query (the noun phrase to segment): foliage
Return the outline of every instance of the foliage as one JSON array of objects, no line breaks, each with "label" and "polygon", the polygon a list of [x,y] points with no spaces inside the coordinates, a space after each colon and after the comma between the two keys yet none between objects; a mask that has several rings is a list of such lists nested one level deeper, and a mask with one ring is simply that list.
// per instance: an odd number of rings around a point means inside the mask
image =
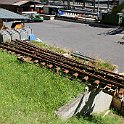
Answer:
[{"label": "foliage", "polygon": [[97,68],[103,69],[107,70],[112,71],[117,67],[113,65],[109,62],[105,61],[104,61],[100,59],[94,61],[94,66]]},{"label": "foliage", "polygon": [[112,11],[112,15],[113,14],[121,13],[121,12],[124,8],[124,3],[121,4],[113,7]]},{"label": "foliage", "polygon": [[65,52],[69,52],[67,50],[63,50],[59,48],[45,44],[41,42],[30,41],[32,42],[30,43],[34,43],[33,44],[42,48],[48,49],[55,52],[62,54],[67,53]]}]

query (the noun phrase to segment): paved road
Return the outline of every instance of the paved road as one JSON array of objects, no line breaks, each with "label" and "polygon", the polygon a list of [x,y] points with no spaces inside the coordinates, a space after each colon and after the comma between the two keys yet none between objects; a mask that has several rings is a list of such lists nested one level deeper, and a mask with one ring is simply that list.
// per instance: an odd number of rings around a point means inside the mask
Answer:
[{"label": "paved road", "polygon": [[57,20],[47,20],[49,21],[45,21],[42,23],[34,23],[26,24],[31,26],[33,30],[33,33],[45,43],[59,47],[75,51],[77,51],[81,52],[81,54],[91,57],[98,58],[108,61],[114,64],[119,66],[119,72],[124,72],[124,45],[121,45],[117,43],[117,42],[122,40],[123,32],[121,33],[117,33],[116,35],[116,32],[120,32],[116,27],[110,28],[94,26],[86,24],[77,23],[61,21]]}]

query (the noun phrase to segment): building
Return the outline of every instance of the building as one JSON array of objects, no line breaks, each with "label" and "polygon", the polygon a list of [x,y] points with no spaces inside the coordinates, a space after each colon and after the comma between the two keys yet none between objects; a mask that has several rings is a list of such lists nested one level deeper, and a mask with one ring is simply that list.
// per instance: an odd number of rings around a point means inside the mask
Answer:
[{"label": "building", "polygon": [[14,12],[21,13],[23,11],[38,11],[36,12],[42,11],[39,9],[43,7],[39,6],[41,5],[41,1],[40,3],[39,0],[1,0],[0,3],[0,8],[3,8]]},{"label": "building", "polygon": [[43,7],[42,5],[41,7],[41,2],[38,1],[40,0],[34,0],[36,1],[30,0],[21,0],[19,1],[14,3],[14,4],[12,5],[17,6],[17,12],[22,13],[20,12],[27,11],[37,11],[39,14],[40,12]]},{"label": "building", "polygon": [[16,12],[16,6],[14,5],[13,4],[19,0],[0,0],[0,8],[3,8],[11,11]]}]

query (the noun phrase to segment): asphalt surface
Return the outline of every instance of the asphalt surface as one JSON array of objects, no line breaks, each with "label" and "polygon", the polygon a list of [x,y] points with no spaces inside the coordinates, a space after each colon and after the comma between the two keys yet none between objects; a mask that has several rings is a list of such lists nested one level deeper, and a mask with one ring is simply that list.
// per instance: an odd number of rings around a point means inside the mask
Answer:
[{"label": "asphalt surface", "polygon": [[33,29],[33,33],[45,43],[47,44],[56,46],[62,48],[74,51],[78,51],[79,52],[83,55],[99,59],[103,59],[104,60],[112,63],[118,66],[119,72],[124,72],[124,45],[119,44],[118,41],[122,41],[122,37],[124,32],[116,27],[111,27],[97,26],[86,24],[70,22],[63,21],[57,20],[48,20],[41,23],[35,23],[25,24],[28,25]]}]

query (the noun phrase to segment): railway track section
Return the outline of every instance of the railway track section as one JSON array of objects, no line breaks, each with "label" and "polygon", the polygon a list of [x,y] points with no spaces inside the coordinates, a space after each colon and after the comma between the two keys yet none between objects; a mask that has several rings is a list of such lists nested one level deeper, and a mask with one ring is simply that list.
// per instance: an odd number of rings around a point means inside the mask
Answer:
[{"label": "railway track section", "polygon": [[96,88],[100,88],[104,91],[107,92],[112,95],[119,89],[122,88],[124,88],[124,76],[108,71],[100,69],[96,69],[95,67],[86,65],[80,62],[78,62],[72,59],[65,57],[64,56],[54,52],[50,51],[46,49],[41,48],[30,43],[25,41],[20,41],[16,40],[9,43],[8,42],[2,43],[0,44],[0,48],[3,49],[4,49],[11,53],[19,54],[20,56],[18,59],[22,61],[32,61],[40,64],[41,65],[45,65],[50,68],[55,68],[57,72],[60,70],[67,74],[69,73],[70,74],[74,77],[81,79],[83,81],[87,82],[87,84]]}]

